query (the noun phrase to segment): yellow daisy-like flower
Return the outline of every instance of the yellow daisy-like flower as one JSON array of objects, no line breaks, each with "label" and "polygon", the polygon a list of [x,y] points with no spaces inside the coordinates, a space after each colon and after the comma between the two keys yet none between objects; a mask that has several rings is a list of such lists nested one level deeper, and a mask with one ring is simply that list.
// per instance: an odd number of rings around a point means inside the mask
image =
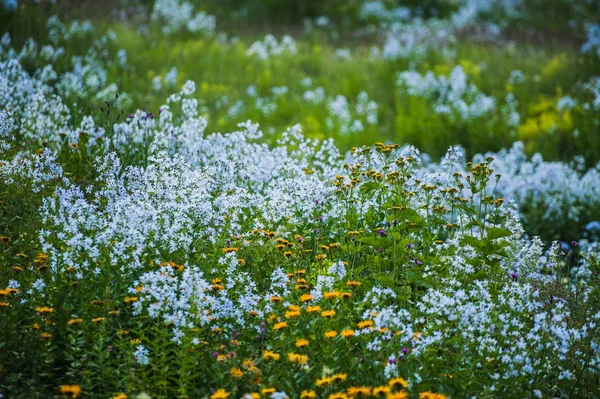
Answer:
[{"label": "yellow daisy-like flower", "polygon": [[298,348],[302,348],[307,346],[309,345],[309,341],[305,339],[298,339],[295,344]]},{"label": "yellow daisy-like flower", "polygon": [[9,303],[7,302],[0,302],[0,308],[3,307],[9,307]]},{"label": "yellow daisy-like flower", "polygon": [[276,324],[273,327],[274,330],[280,330],[287,327],[289,325],[285,322],[280,322]]},{"label": "yellow daisy-like flower", "polygon": [[231,373],[232,377],[240,379],[238,378],[240,378],[244,375],[243,371],[239,368],[235,368],[235,367],[230,370],[230,375]]},{"label": "yellow daisy-like flower", "polygon": [[52,313],[54,311],[53,308],[49,307],[37,307],[35,310],[40,313],[43,314],[48,313]]},{"label": "yellow daisy-like flower", "polygon": [[327,259],[327,256],[324,254],[319,254],[315,256],[315,259],[318,260],[322,260]]},{"label": "yellow daisy-like flower", "polygon": [[339,374],[336,374],[331,377],[332,381],[337,383],[345,381],[347,379],[347,375],[342,373],[337,373]]},{"label": "yellow daisy-like flower", "polygon": [[419,398],[422,399],[447,399],[447,396],[443,394],[430,392],[423,392],[419,394]]},{"label": "yellow daisy-like flower", "polygon": [[260,399],[260,394],[256,392],[250,392],[252,393],[248,393],[244,395],[243,394],[243,398],[256,399]]},{"label": "yellow daisy-like flower", "polygon": [[325,337],[331,339],[336,337],[337,336],[337,332],[332,330],[333,331],[329,331],[325,333]]},{"label": "yellow daisy-like flower", "polygon": [[126,399],[129,397],[124,393],[122,392],[112,397],[112,399]]},{"label": "yellow daisy-like flower", "polygon": [[323,377],[318,379],[317,378],[315,385],[318,387],[323,387],[327,386],[332,382],[331,378],[327,377]]},{"label": "yellow daisy-like flower", "polygon": [[301,296],[300,299],[301,302],[307,302],[313,300],[313,296],[309,294],[305,294]]},{"label": "yellow daisy-like flower", "polygon": [[227,399],[230,395],[230,393],[223,389],[218,389],[217,391],[212,394],[210,398],[213,399]]},{"label": "yellow daisy-like flower", "polygon": [[52,337],[52,334],[44,332],[42,332],[41,335],[42,338],[48,339]]},{"label": "yellow daisy-like flower", "polygon": [[237,252],[239,249],[240,248],[236,248],[230,247],[232,248],[222,248],[222,252],[226,254],[229,253],[233,252]]},{"label": "yellow daisy-like flower", "polygon": [[339,294],[342,299],[350,299],[352,297],[352,293],[348,292],[343,292]]},{"label": "yellow daisy-like flower", "polygon": [[301,314],[301,312],[299,311],[289,311],[285,313],[285,317],[288,318],[295,318],[300,316]]},{"label": "yellow daisy-like flower", "polygon": [[348,280],[346,284],[351,287],[360,287],[361,283],[358,281],[352,281]]},{"label": "yellow daisy-like flower", "polygon": [[391,388],[396,390],[408,388],[408,383],[405,379],[398,377],[397,378],[393,378],[389,380],[388,384]]},{"label": "yellow daisy-like flower", "polygon": [[369,328],[367,327],[372,327],[374,324],[373,320],[366,320],[358,323],[358,328],[360,329]]},{"label": "yellow daisy-like flower", "polygon": [[386,396],[391,392],[390,388],[387,386],[379,386],[381,387],[377,387],[373,388],[372,395],[375,396],[382,396],[380,397]]},{"label": "yellow daisy-like flower", "polygon": [[398,392],[387,394],[386,399],[407,399],[408,397],[408,393],[405,391],[400,391]]},{"label": "yellow daisy-like flower", "polygon": [[344,330],[340,333],[342,337],[347,338],[348,338],[354,335],[355,331],[353,330]]},{"label": "yellow daisy-like flower", "polygon": [[447,399],[447,396],[442,394],[430,392],[421,392],[419,395],[419,399]]},{"label": "yellow daisy-like flower", "polygon": [[315,391],[303,390],[301,393],[300,398],[303,399],[315,399],[316,397],[317,396]]},{"label": "yellow daisy-like flower", "polygon": [[81,318],[74,318],[76,319],[72,319],[68,321],[68,324],[71,325],[75,325],[79,324],[83,322],[83,319]]},{"label": "yellow daisy-like flower", "polygon": [[126,297],[125,296],[124,303],[128,304],[133,302],[137,302],[139,300],[138,297]]},{"label": "yellow daisy-like flower", "polygon": [[347,394],[352,397],[367,397],[371,395],[372,389],[369,387],[351,387],[347,389]]},{"label": "yellow daisy-like flower", "polygon": [[276,392],[276,389],[274,388],[263,388],[261,391],[262,394],[265,395],[270,395]]},{"label": "yellow daisy-like flower", "polygon": [[77,398],[81,393],[81,387],[78,385],[61,385],[59,388],[61,393],[66,395],[66,394],[70,395],[71,398]]},{"label": "yellow daisy-like flower", "polygon": [[280,355],[274,352],[269,350],[265,350],[264,352],[263,350],[263,360],[272,360],[276,361],[280,359]]},{"label": "yellow daisy-like flower", "polygon": [[323,294],[325,299],[334,299],[339,297],[340,296],[339,292],[335,291],[331,291],[333,292],[327,292]]},{"label": "yellow daisy-like flower", "polygon": [[288,353],[288,359],[293,363],[302,365],[307,363],[308,357],[305,355],[298,354],[294,353]]},{"label": "yellow daisy-like flower", "polygon": [[276,296],[272,296],[270,299],[271,302],[276,302],[274,303],[281,302],[284,300],[280,297]]},{"label": "yellow daisy-like flower", "polygon": [[313,313],[320,312],[322,310],[320,306],[316,305],[317,306],[309,306],[306,308],[306,312],[309,313]]},{"label": "yellow daisy-like flower", "polygon": [[329,399],[348,399],[348,395],[347,395],[343,392],[339,392],[337,393],[333,393],[329,395]]},{"label": "yellow daisy-like flower", "polygon": [[328,311],[323,311],[321,314],[322,317],[327,318],[333,317],[336,313],[335,310],[326,310]]}]

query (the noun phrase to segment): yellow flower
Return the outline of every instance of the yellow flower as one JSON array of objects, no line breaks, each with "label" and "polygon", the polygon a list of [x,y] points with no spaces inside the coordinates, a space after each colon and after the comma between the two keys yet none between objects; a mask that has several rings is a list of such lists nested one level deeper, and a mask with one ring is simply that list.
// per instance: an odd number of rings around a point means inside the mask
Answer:
[{"label": "yellow flower", "polygon": [[52,336],[52,334],[44,332],[42,334],[41,332],[41,337],[47,339],[51,338]]},{"label": "yellow flower", "polygon": [[405,391],[400,391],[398,392],[387,394],[386,399],[407,399],[408,397],[408,393]]},{"label": "yellow flower", "polygon": [[315,259],[318,260],[322,260],[327,258],[328,257],[324,254],[319,254],[315,256]]},{"label": "yellow flower", "polygon": [[326,338],[330,338],[331,339],[336,337],[337,336],[337,332],[332,330],[333,331],[326,332],[325,335]]},{"label": "yellow flower", "polygon": [[366,397],[371,395],[371,388],[369,387],[351,387],[347,389],[347,391],[348,395],[352,397]]},{"label": "yellow flower", "polygon": [[316,384],[317,387],[324,387],[328,385],[332,382],[331,378],[327,377],[324,377],[317,379],[315,384]]},{"label": "yellow flower", "polygon": [[298,317],[302,314],[301,313],[300,311],[289,311],[285,313],[285,317],[288,318],[293,318]]},{"label": "yellow flower", "polygon": [[230,374],[235,378],[240,378],[242,377],[244,373],[243,372],[240,368],[233,368],[230,370]]},{"label": "yellow flower", "polygon": [[302,365],[306,363],[308,359],[309,358],[305,355],[302,355],[294,353],[288,353],[288,359],[293,363],[300,364]]},{"label": "yellow flower", "polygon": [[327,318],[333,317],[336,313],[334,310],[326,310],[328,311],[323,311],[321,314],[322,317]]},{"label": "yellow flower", "polygon": [[103,317],[99,317],[97,318],[93,318],[91,321],[94,323],[99,323],[105,320],[105,318]]},{"label": "yellow flower", "polygon": [[81,318],[74,318],[76,319],[72,319],[68,321],[68,324],[71,325],[75,325],[79,324],[83,322],[83,319]]},{"label": "yellow flower", "polygon": [[373,388],[372,394],[374,395],[372,396],[387,396],[391,391],[389,387],[387,386],[381,386],[379,387]]},{"label": "yellow flower", "polygon": [[254,399],[260,399],[260,394],[256,392],[250,392],[252,393],[248,393],[244,395],[243,394],[243,398]]},{"label": "yellow flower", "polygon": [[274,388],[263,388],[261,391],[262,394],[265,395],[270,395],[276,392],[276,389]]},{"label": "yellow flower", "polygon": [[358,281],[349,281],[351,280],[347,281],[347,285],[353,287],[358,287],[362,284]]},{"label": "yellow flower", "polygon": [[314,391],[303,390],[301,393],[300,398],[303,399],[315,399],[316,397],[316,392]]},{"label": "yellow flower", "polygon": [[226,399],[231,394],[223,389],[219,389],[211,395],[211,399]]},{"label": "yellow flower", "polygon": [[430,392],[421,392],[419,395],[419,399],[445,399],[448,397],[447,396],[442,394]]},{"label": "yellow flower", "polygon": [[0,302],[0,307],[9,307],[9,303],[7,302]]},{"label": "yellow flower", "polygon": [[322,310],[320,306],[316,305],[317,306],[309,306],[306,308],[306,312],[308,313],[312,313],[319,312]]},{"label": "yellow flower", "polygon": [[124,393],[120,393],[112,397],[112,399],[126,399],[129,397]]},{"label": "yellow flower", "polygon": [[270,299],[271,302],[282,302],[283,300],[283,299],[277,296],[272,296]]},{"label": "yellow flower", "polygon": [[309,294],[305,294],[301,296],[300,299],[301,302],[305,302],[313,300],[313,296]]},{"label": "yellow flower", "polygon": [[284,328],[288,326],[289,325],[285,322],[278,322],[280,323],[275,324],[273,328],[275,330],[279,330]]},{"label": "yellow flower", "polygon": [[138,338],[134,338],[136,339],[131,339],[130,342],[131,345],[137,345],[141,344],[141,340]]},{"label": "yellow flower", "polygon": [[274,352],[269,350],[265,350],[264,352],[263,350],[263,360],[274,360],[276,361],[280,359],[280,355]]},{"label": "yellow flower", "polygon": [[340,296],[339,292],[335,291],[331,291],[333,292],[328,292],[324,293],[324,298],[327,299],[334,299],[339,297]]},{"label": "yellow flower", "polygon": [[48,313],[52,313],[54,311],[53,308],[49,307],[37,307],[35,310],[40,313],[43,314]]},{"label": "yellow flower", "polygon": [[329,395],[329,399],[348,399],[348,397],[345,393],[341,392],[337,392],[339,393],[333,393]]},{"label": "yellow flower", "polygon": [[222,248],[222,252],[226,254],[232,252],[236,252],[240,249],[239,248],[235,248],[231,247],[233,248]]},{"label": "yellow flower", "polygon": [[368,327],[372,327],[374,324],[373,320],[366,320],[358,323],[358,327],[359,329],[363,329]]},{"label": "yellow flower", "polygon": [[78,385],[61,385],[60,388],[60,392],[63,394],[69,394],[71,398],[75,398],[79,396],[81,393],[81,387]]},{"label": "yellow flower", "polygon": [[338,383],[338,382],[342,382],[346,380],[347,379],[347,375],[346,374],[338,373],[340,374],[336,374],[331,377],[332,381]]},{"label": "yellow flower", "polygon": [[352,297],[352,293],[348,292],[343,292],[339,294],[342,299],[350,299]]},{"label": "yellow flower", "polygon": [[297,340],[295,345],[299,348],[301,348],[305,347],[309,345],[309,341],[305,339],[300,339],[298,340]]},{"label": "yellow flower", "polygon": [[128,304],[133,302],[137,302],[138,300],[138,298],[136,297],[125,297],[124,302],[124,303]]},{"label": "yellow flower", "polygon": [[354,335],[354,330],[343,330],[341,333],[342,337],[346,338],[350,337]]},{"label": "yellow flower", "polygon": [[393,378],[389,380],[388,385],[393,389],[400,390],[398,389],[403,389],[408,387],[408,382],[404,379],[399,377],[397,378]]}]

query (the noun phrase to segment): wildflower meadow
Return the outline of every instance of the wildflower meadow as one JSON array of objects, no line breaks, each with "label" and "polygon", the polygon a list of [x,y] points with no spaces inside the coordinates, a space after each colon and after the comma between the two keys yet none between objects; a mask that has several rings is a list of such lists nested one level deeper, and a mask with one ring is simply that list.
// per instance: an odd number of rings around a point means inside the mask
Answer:
[{"label": "wildflower meadow", "polygon": [[346,0],[307,1],[239,0],[0,0],[0,398],[181,399],[331,399],[600,398],[600,3],[594,0]]}]

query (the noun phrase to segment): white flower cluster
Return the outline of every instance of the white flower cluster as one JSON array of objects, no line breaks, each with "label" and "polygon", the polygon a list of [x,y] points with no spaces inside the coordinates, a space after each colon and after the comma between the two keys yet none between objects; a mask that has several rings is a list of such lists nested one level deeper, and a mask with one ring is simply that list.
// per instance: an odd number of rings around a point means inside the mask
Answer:
[{"label": "white flower cluster", "polygon": [[204,12],[195,12],[195,8],[190,2],[183,0],[155,0],[152,10],[151,19],[155,22],[161,23],[161,29],[166,34],[170,34],[175,33],[184,29],[190,32],[197,32],[209,35],[214,35],[216,27],[216,18]]},{"label": "white flower cluster", "polygon": [[496,101],[494,97],[488,96],[479,91],[475,85],[467,82],[467,77],[461,66],[454,67],[448,77],[442,76],[436,77],[430,70],[424,76],[414,71],[405,71],[398,74],[397,85],[406,91],[410,95],[432,99],[434,112],[462,120],[468,120],[481,117],[496,110]]},{"label": "white flower cluster", "polygon": [[600,58],[600,25],[596,24],[590,24],[586,26],[587,36],[587,41],[582,45],[581,50],[582,53],[595,53]]},{"label": "white flower cluster", "polygon": [[262,41],[255,41],[246,52],[246,55],[256,57],[262,60],[266,60],[272,57],[276,57],[285,54],[295,55],[298,51],[295,42],[291,36],[285,34],[279,42],[276,37],[270,34],[267,34]]}]

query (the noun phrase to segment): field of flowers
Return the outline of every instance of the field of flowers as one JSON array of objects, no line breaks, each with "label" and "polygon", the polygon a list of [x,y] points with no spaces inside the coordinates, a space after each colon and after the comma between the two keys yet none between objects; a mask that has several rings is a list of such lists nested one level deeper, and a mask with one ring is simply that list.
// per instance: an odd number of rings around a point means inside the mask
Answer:
[{"label": "field of flowers", "polygon": [[421,398],[600,398],[600,3],[590,0],[429,0],[267,1],[119,0],[0,0],[0,398],[133,398],[288,399]]}]

